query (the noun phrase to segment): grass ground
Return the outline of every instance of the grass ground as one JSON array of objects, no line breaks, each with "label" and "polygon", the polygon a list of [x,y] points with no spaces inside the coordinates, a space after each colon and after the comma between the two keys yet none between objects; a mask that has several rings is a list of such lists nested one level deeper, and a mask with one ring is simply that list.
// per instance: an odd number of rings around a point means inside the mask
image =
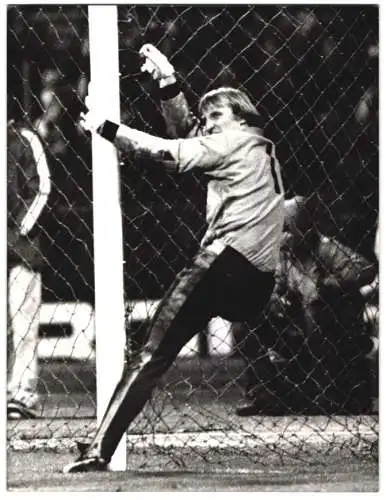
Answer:
[{"label": "grass ground", "polygon": [[[128,435],[127,471],[81,474],[66,476],[61,473],[62,467],[75,458],[75,439],[88,438],[95,432],[95,378],[90,366],[75,364],[45,366],[42,372],[43,404],[41,418],[33,421],[8,422],[7,487],[9,491],[101,492],[134,491],[275,491],[378,492],[378,458],[377,453],[378,423],[375,415],[359,416],[298,416],[240,418],[235,416],[234,408],[242,399],[237,382],[229,384],[229,380],[237,380],[234,363],[215,366],[209,374],[206,364],[183,363],[170,373],[163,386],[133,425]],[[202,384],[204,370],[206,379],[210,384]]]},{"label": "grass ground", "polygon": [[31,452],[10,452],[8,457],[7,484],[8,491],[19,492],[31,491],[48,492],[69,492],[80,491],[94,492],[187,491],[236,491],[244,492],[248,491],[305,492],[309,491],[320,492],[378,492],[378,471],[377,464],[360,460],[333,460],[328,464],[311,466],[292,464],[262,467],[250,464],[249,468],[241,468],[237,466],[237,456],[227,457],[221,467],[205,469],[163,470],[161,465],[141,470],[137,469],[129,456],[128,463],[128,470],[124,472],[111,472],[65,475],[61,474],[61,468],[75,457],[67,451],[60,453],[41,450]]}]

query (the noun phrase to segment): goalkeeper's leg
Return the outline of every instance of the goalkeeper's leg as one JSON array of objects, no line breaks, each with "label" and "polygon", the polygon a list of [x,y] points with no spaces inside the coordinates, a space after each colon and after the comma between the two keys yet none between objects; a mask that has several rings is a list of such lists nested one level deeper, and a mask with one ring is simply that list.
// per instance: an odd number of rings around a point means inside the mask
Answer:
[{"label": "goalkeeper's leg", "polygon": [[257,314],[268,301],[271,294],[274,282],[273,273],[264,273],[258,270],[242,255],[231,247],[227,247],[218,254],[201,249],[190,267],[182,271],[161,303],[151,327],[148,340],[144,349],[124,372],[109,404],[101,424],[92,443],[85,448],[79,460],[65,468],[64,472],[74,472],[103,469],[107,466],[123,434],[129,425],[139,413],[150,396],[157,382],[170,366],[183,346],[193,335],[206,326],[211,317],[220,316],[231,321],[238,321],[242,318],[247,319]]},{"label": "goalkeeper's leg", "polygon": [[126,429],[143,408],[157,383],[170,366],[183,346],[196,333],[206,326],[212,314],[211,285],[213,281],[212,265],[217,256],[201,250],[191,266],[180,273],[159,306],[149,330],[149,338],[143,350],[126,367],[110,401],[102,421],[92,442],[84,448],[78,460],[64,468],[64,472],[78,472],[106,469],[109,462]]}]

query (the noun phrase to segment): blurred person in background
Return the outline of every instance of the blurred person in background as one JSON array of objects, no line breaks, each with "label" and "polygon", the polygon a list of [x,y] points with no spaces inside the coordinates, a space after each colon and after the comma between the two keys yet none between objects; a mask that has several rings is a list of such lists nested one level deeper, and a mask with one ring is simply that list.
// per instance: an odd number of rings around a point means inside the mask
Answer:
[{"label": "blurred person in background", "polygon": [[[373,280],[370,284],[362,286],[360,290],[365,302],[364,317],[364,322],[366,326],[368,335],[373,337],[374,341],[378,348],[374,350],[373,355],[369,357],[371,361],[372,383],[372,393],[374,400],[373,405],[375,412],[378,406],[379,390],[379,280],[379,271]],[[379,218],[377,221],[373,249],[379,267]]]},{"label": "blurred person in background", "polygon": [[52,212],[53,218],[51,226],[55,226],[55,220],[58,215],[56,211],[68,206],[68,199],[72,198],[72,208],[76,205],[82,205],[86,185],[88,195],[91,190],[89,178],[90,174],[89,169],[90,146],[84,131],[78,124],[79,112],[83,109],[84,98],[87,91],[87,79],[85,73],[71,78],[71,73],[64,76],[55,69],[48,69],[43,73],[40,97],[42,112],[34,122],[34,126],[44,144],[48,163],[53,179],[53,191],[51,197],[56,210]]},{"label": "blurred person in background", "polygon": [[[372,282],[361,287],[360,291],[365,301],[365,310],[364,314],[365,320],[371,334],[378,338],[379,332],[379,273],[377,273]],[[376,258],[379,265],[379,221],[377,220],[373,249]]]},{"label": "blurred person in background", "polygon": [[7,226],[8,296],[8,357],[7,414],[9,419],[34,418],[39,400],[38,391],[38,347],[39,315],[41,303],[41,276],[40,271],[44,261],[41,251],[40,238],[42,213],[46,205],[51,188],[50,174],[43,146],[37,134],[28,126],[10,119],[7,128],[7,207],[8,213]]},{"label": "blurred person in background", "polygon": [[370,361],[377,354],[378,340],[366,330],[364,319],[365,305],[364,292],[377,276],[377,266],[335,239],[324,236],[316,228],[314,218],[316,213],[311,201],[298,196],[285,202],[286,209],[285,228],[288,232],[284,234],[276,285],[269,314],[270,326],[265,323],[260,334],[266,346],[272,349],[270,361],[268,352],[263,362],[256,363],[255,372],[262,374],[260,378],[256,377],[254,387],[250,388],[251,405],[242,411],[243,416],[263,413],[267,398],[271,401],[266,411],[279,414],[298,413],[371,412],[371,392]]},{"label": "blurred person in background", "polygon": [[[48,69],[42,73],[42,89],[40,95],[40,101],[42,109],[42,113],[34,124],[37,132],[42,139],[46,142],[55,130],[55,124],[58,120],[61,113],[61,103],[57,95],[57,87],[60,81],[60,75],[58,71],[54,69]],[[60,153],[62,149],[60,141],[52,141],[53,145],[51,146],[53,154]]]},{"label": "blurred person in background", "polygon": [[[279,164],[275,156],[275,146],[262,134],[260,115],[244,92],[233,88],[221,88],[205,94],[199,102],[199,111],[203,121],[200,136],[180,139],[163,139],[111,121],[93,111],[92,85],[87,103],[89,111],[80,117],[85,130],[97,133],[121,150],[130,152],[139,157],[152,158],[165,168],[175,173],[183,173],[195,168],[209,179],[207,198],[207,229],[196,255],[189,266],[180,272],[161,302],[149,327],[147,341],[143,349],[126,365],[96,434],[91,443],[81,446],[79,459],[64,468],[65,473],[106,470],[123,433],[140,412],[160,379],[171,365],[184,345],[197,333],[206,327],[211,318],[219,316],[232,321],[258,317],[269,301],[274,285],[274,275],[277,264],[284,217],[283,206],[284,195]],[[193,130],[189,123],[192,118],[185,99],[174,77],[174,69],[163,55],[152,46],[147,45],[140,51],[145,58],[144,66],[158,82],[166,117],[168,107],[168,125],[178,122],[186,132]],[[193,126],[200,123],[192,119]]]},{"label": "blurred person in background", "polygon": [[40,93],[40,100],[42,111],[39,117],[35,120],[34,127],[46,146],[49,148],[50,155],[57,160],[62,160],[64,166],[72,163],[67,159],[68,153],[79,148],[79,139],[76,144],[74,140],[85,133],[79,125],[77,119],[82,108],[83,100],[87,91],[87,77],[83,74],[74,82],[68,81],[54,69],[47,69],[42,76],[42,89]]}]

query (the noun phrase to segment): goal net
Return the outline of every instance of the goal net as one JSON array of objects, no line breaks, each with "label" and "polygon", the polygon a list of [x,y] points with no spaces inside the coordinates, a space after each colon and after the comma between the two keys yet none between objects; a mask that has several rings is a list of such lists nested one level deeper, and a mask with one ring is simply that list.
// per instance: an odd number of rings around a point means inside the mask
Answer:
[{"label": "goal net", "polygon": [[[266,133],[276,145],[288,199],[299,195],[314,201],[311,217],[320,232],[376,265],[374,246],[378,217],[378,7],[369,5],[137,6],[117,6],[120,120],[131,127],[166,137],[166,129],[153,82],[140,72],[139,48],[145,43],[155,44],[173,62],[190,107],[194,110],[200,95],[223,84],[245,89],[266,118]],[[95,304],[93,202],[92,143],[77,125],[90,77],[89,15],[87,6],[9,6],[7,30],[9,117],[26,122],[42,138],[53,182],[47,210],[41,222],[43,265],[38,356],[39,419],[8,422],[8,441],[15,448],[72,446],[73,440],[94,434],[96,422],[96,379],[103,376],[96,365]],[[214,464],[228,466],[232,455],[238,457],[240,467],[275,460],[322,461],[332,450],[353,458],[360,451],[372,456],[378,436],[377,395],[378,363],[353,356],[337,368],[322,348],[320,356],[310,356],[312,363],[302,365],[303,358],[292,352],[292,367],[297,366],[297,375],[291,383],[305,404],[295,410],[285,405],[277,394],[277,415],[262,405],[261,415],[245,419],[235,416],[235,410],[244,400],[245,363],[237,347],[237,326],[216,317],[183,348],[182,352],[128,432],[127,447],[136,458],[134,467],[160,467],[157,457],[162,454],[163,464],[179,466]],[[122,214],[123,268],[126,361],[143,346],[146,328],[162,295],[196,251],[205,226],[206,183],[195,173],[175,177],[144,162],[120,154],[120,197]],[[270,391],[273,365],[274,378],[288,381],[290,373],[282,352],[261,342],[253,368],[260,385]],[[371,337],[377,336],[378,300],[376,290],[362,301],[355,323]],[[272,321],[285,343],[294,318],[288,309],[288,297],[282,299],[283,309]],[[335,351],[356,341],[352,328],[343,325],[334,345]],[[114,260],[105,263],[106,270],[117,269]],[[114,343],[114,331],[107,332],[110,343]],[[308,349],[305,341],[298,350]]]}]

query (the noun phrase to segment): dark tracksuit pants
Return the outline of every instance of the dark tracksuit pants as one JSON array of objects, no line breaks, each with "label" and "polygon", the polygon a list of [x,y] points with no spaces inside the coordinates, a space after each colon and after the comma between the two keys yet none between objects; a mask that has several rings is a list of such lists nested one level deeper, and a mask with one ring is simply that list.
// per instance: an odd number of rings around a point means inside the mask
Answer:
[{"label": "dark tracksuit pants", "polygon": [[144,347],[124,370],[121,378],[114,392],[95,437],[89,446],[87,455],[98,455],[109,461],[128,426],[140,412],[149,398],[157,382],[173,363],[182,347],[198,332],[206,327],[209,320],[213,317],[220,316],[231,321],[253,320],[258,317],[270,299],[274,284],[274,273],[258,271],[242,254],[227,246],[219,255],[202,249],[197,253],[190,267],[184,269],[178,276],[159,305],[149,329],[148,339]]}]

